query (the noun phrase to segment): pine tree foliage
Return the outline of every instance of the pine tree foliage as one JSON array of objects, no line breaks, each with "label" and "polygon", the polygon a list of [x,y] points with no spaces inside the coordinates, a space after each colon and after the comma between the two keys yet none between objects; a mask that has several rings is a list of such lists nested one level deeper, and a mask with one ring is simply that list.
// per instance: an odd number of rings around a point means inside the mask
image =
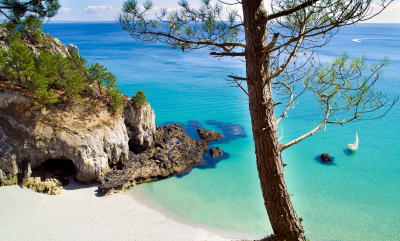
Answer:
[{"label": "pine tree foliage", "polygon": [[42,35],[42,20],[39,18],[33,15],[30,15],[26,16],[20,25],[22,30],[29,35],[29,37],[33,43],[40,43],[42,40],[41,33]]},{"label": "pine tree foliage", "polygon": [[101,65],[98,63],[92,63],[90,69],[89,67],[89,72],[92,78],[96,83],[98,86],[99,92],[101,96],[102,94],[102,92],[101,87],[107,79],[109,77],[106,72],[107,68],[102,65]]},{"label": "pine tree foliage", "polygon": [[122,108],[124,102],[122,97],[122,93],[121,90],[113,88],[108,92],[110,99],[112,109],[117,110]]},{"label": "pine tree foliage", "polygon": [[145,94],[142,90],[138,90],[136,94],[131,97],[131,101],[134,103],[137,108],[138,108],[143,104],[147,104],[148,102],[147,98]]},{"label": "pine tree foliage", "polygon": [[35,68],[34,62],[35,60],[35,56],[28,47],[18,42],[11,42],[10,45],[10,49],[8,53],[6,64],[3,68],[6,77],[10,79],[11,86],[12,85],[18,84],[26,87],[28,82]]},{"label": "pine tree foliage", "polygon": [[[35,31],[40,37],[42,34],[42,20],[33,16],[27,16],[18,24],[11,22],[4,22],[2,25],[5,32],[6,40],[9,44],[8,50],[0,50],[0,72],[3,78],[8,80],[9,85],[14,86],[20,86],[29,90],[36,98],[35,105],[52,104],[59,102],[59,100],[73,102],[80,99],[82,93],[92,93],[92,84],[97,85],[98,91],[102,96],[102,89],[106,89],[110,104],[113,109],[121,109],[123,102],[122,92],[116,89],[116,77],[103,66],[98,63],[93,64],[89,67],[86,60],[75,53],[69,56],[64,57],[59,54],[54,54],[50,49],[50,45],[46,44],[47,38],[33,41]],[[34,34],[28,37],[30,44],[37,44],[46,48],[40,51],[37,56],[27,47],[26,42],[29,41],[20,37],[22,32]],[[58,91],[58,95],[54,94]]]},{"label": "pine tree foliage", "polygon": [[16,23],[20,22],[23,17],[28,14],[32,14],[36,15],[41,18],[49,18],[54,17],[57,13],[61,6],[58,0],[0,0],[0,13],[4,16],[10,21]]},{"label": "pine tree foliage", "polygon": [[111,95],[108,93],[112,90],[114,89],[111,89],[115,87],[118,85],[114,82],[116,82],[116,76],[111,73],[112,72],[107,72],[106,75],[105,79],[104,84],[106,87],[107,91],[107,95]]}]

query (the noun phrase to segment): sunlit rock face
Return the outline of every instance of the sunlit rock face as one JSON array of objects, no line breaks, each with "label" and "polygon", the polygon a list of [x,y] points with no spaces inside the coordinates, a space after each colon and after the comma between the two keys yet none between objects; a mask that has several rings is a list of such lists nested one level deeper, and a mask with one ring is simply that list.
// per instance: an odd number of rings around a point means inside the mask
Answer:
[{"label": "sunlit rock face", "polygon": [[140,153],[147,149],[152,143],[156,132],[155,117],[154,111],[149,104],[137,105],[129,101],[129,102],[124,109],[124,113],[125,123],[128,130],[132,136],[130,137],[129,144],[131,150],[136,153]]},{"label": "sunlit rock face", "polygon": [[0,167],[1,171],[0,185],[16,183],[18,174],[27,173],[25,178],[30,178],[29,173],[25,169],[32,169],[49,159],[66,159],[72,161],[76,169],[76,179],[82,182],[92,182],[96,180],[109,170],[110,166],[116,165],[127,160],[129,152],[127,130],[121,113],[110,113],[106,106],[98,105],[96,111],[91,110],[90,105],[85,104],[65,106],[52,105],[47,107],[41,106],[32,106],[30,97],[15,93],[0,92]]}]

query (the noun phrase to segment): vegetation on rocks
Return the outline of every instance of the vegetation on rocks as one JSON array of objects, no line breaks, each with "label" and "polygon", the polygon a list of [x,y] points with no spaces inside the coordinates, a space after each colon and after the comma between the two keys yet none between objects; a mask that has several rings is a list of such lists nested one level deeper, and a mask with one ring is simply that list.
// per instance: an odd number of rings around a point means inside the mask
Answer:
[{"label": "vegetation on rocks", "polygon": [[[89,67],[87,61],[76,53],[69,54],[64,46],[60,45],[59,41],[42,32],[42,20],[30,14],[17,24],[13,22],[3,22],[0,26],[0,35],[4,36],[0,40],[4,43],[0,49],[0,79],[7,82],[8,87],[15,90],[17,86],[27,90],[34,99],[33,104],[38,105],[54,104],[60,102],[70,102],[74,103],[80,100],[83,94],[92,96],[107,102],[113,110],[121,109],[124,101],[121,90],[115,89],[116,76],[109,72],[105,72],[108,69],[98,63],[94,63]],[[54,48],[58,43],[61,48],[60,53],[55,53]],[[93,86],[97,86],[98,94]],[[102,97],[104,91],[106,96]]]},{"label": "vegetation on rocks", "polygon": [[131,101],[134,103],[137,108],[138,108],[143,104],[147,104],[148,102],[147,98],[146,97],[146,96],[142,90],[138,90],[138,92],[136,94],[131,97]]}]

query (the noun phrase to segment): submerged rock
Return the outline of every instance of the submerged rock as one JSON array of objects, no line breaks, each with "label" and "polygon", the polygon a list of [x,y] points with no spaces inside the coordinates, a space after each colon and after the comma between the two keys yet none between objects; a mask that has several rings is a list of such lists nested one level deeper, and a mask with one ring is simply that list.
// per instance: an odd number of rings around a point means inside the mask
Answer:
[{"label": "submerged rock", "polygon": [[216,147],[218,148],[210,148],[210,154],[213,158],[223,155],[223,151],[219,148],[221,147]]},{"label": "submerged rock", "polygon": [[222,134],[218,132],[210,130],[202,129],[197,129],[198,135],[199,133],[200,138],[208,142],[217,140],[221,138],[222,138]]},{"label": "submerged rock", "polygon": [[122,170],[115,170],[108,173],[101,179],[101,185],[99,185],[99,193],[105,195],[120,191],[124,189],[132,186],[136,183],[149,182],[157,179],[169,177],[184,170],[192,165],[200,163],[203,156],[208,149],[208,145],[206,141],[193,139],[182,129],[181,125],[175,124],[167,126],[157,127],[157,131],[155,137],[155,141],[151,144],[149,148],[140,154],[134,154],[132,151],[129,155],[129,160],[123,164]]},{"label": "submerged rock", "polygon": [[326,153],[322,153],[324,154],[320,154],[322,155],[320,156],[323,162],[328,162],[332,161],[331,157]]}]

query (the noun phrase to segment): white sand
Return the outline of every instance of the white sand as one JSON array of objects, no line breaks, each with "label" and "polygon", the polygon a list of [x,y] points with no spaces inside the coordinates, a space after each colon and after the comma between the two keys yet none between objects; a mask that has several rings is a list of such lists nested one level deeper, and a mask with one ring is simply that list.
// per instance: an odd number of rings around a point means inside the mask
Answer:
[{"label": "white sand", "polygon": [[36,193],[31,190],[17,186],[6,186],[0,187],[0,240],[97,240],[150,240],[154,241],[161,240],[227,240],[219,236],[205,230],[173,221],[162,214],[136,202],[133,198],[127,195],[117,194],[104,197],[96,196],[97,185],[88,186],[73,182],[63,190],[61,195],[53,196]]}]

